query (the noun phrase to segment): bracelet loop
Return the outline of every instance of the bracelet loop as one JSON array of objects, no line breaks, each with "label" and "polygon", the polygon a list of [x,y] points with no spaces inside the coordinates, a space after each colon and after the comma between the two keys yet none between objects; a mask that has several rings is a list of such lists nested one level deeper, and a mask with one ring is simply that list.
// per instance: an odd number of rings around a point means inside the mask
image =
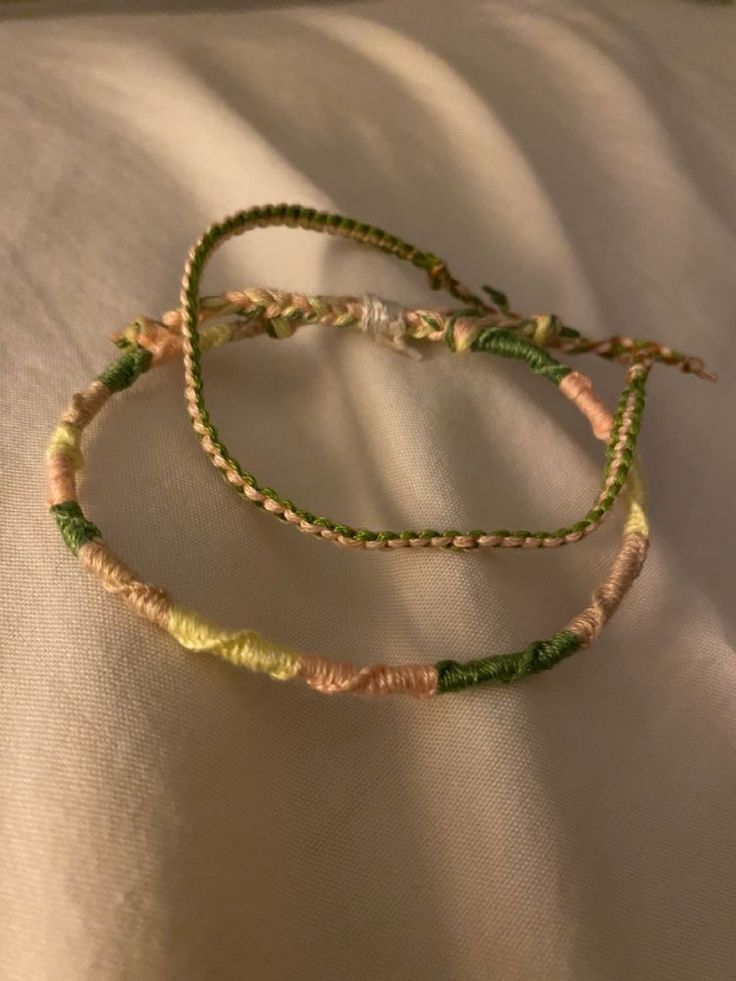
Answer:
[{"label": "bracelet loop", "polygon": [[[361,667],[344,661],[296,651],[270,642],[251,629],[233,631],[221,629],[201,616],[174,603],[164,590],[143,582],[107,547],[97,526],[87,518],[78,501],[77,474],[82,465],[81,441],[84,430],[112,395],[132,386],[147,370],[164,364],[173,351],[165,336],[170,332],[163,324],[141,319],[118,340],[125,349],[118,359],[83,391],[73,396],[53,435],[47,452],[47,464],[50,510],[66,543],[87,570],[100,579],[105,589],[119,596],[143,618],[168,632],[180,645],[189,650],[214,653],[232,663],[283,680],[301,676],[311,688],[323,693],[402,694],[425,697],[483,684],[515,681],[548,668],[592,642],[600,633],[637,576],[647,555],[648,535],[643,506],[643,493],[635,460],[631,461],[625,497],[627,512],[620,550],[605,581],[593,594],[587,607],[547,641],[535,641],[523,650],[464,663],[454,660],[396,666],[383,664]],[[266,328],[251,322],[240,333],[233,331],[226,337],[218,323],[202,325],[201,344],[203,351],[226,341],[261,334]],[[606,431],[615,429],[616,422],[601,409],[601,425]],[[150,348],[130,342],[131,335],[150,344]]]},{"label": "bracelet loop", "polygon": [[[190,252],[182,282],[180,315],[170,312],[164,323],[181,330],[188,412],[203,449],[228,482],[248,500],[301,531],[345,547],[385,550],[408,547],[477,548],[525,548],[556,547],[580,540],[596,528],[611,509],[625,483],[635,452],[648,372],[654,360],[664,360],[695,371],[694,360],[650,342],[631,348],[620,339],[597,353],[630,361],[627,378],[610,431],[602,423],[604,412],[587,377],[558,362],[540,343],[575,343],[580,350],[590,343],[551,314],[524,319],[512,311],[504,294],[485,286],[492,303],[480,299],[451,274],[442,260],[376,228],[345,217],[295,205],[254,207],[210,226]],[[406,339],[437,341],[443,339],[450,351],[481,351],[524,361],[531,370],[552,382],[588,417],[596,437],[608,440],[602,487],[583,518],[558,529],[541,531],[495,529],[491,531],[422,530],[382,531],[355,527],[303,509],[262,483],[230,454],[220,438],[205,403],[201,364],[200,324],[218,312],[223,315],[238,316],[248,321],[266,320],[268,333],[279,339],[305,324],[318,322],[357,327],[380,315],[383,335],[396,348],[406,347]],[[440,285],[467,306],[444,314],[437,311],[404,311],[401,326],[397,307],[391,305],[391,314],[381,313],[373,299],[367,304],[351,296],[334,300],[268,290],[247,290],[199,300],[199,286],[204,268],[213,251],[230,238],[253,228],[281,224],[338,234],[396,255],[425,270],[434,286]]]}]

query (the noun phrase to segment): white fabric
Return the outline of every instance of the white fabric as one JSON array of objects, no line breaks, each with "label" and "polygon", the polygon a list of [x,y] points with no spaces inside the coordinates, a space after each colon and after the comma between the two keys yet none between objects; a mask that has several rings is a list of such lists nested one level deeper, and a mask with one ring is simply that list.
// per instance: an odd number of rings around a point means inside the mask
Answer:
[{"label": "white fabric", "polygon": [[[2,328],[2,684],[0,688],[0,975],[3,981],[229,979],[328,981],[700,981],[735,977],[736,669],[733,646],[734,314],[736,303],[736,14],[732,8],[664,0],[504,0],[434,4],[419,1],[305,6],[220,4],[200,13],[185,4],[90,5],[0,4],[0,321]],[[643,576],[596,648],[529,682],[425,701],[326,699],[297,684],[280,684],[183,651],[102,592],[64,548],[44,509],[43,447],[66,400],[113,358],[108,336],[141,313],[155,315],[173,305],[187,247],[210,221],[250,204],[285,200],[327,207],[374,222],[439,255],[469,284],[492,283],[528,313],[553,311],[598,337],[625,331],[702,355],[722,376],[717,387],[657,367],[641,437],[654,540]],[[480,657],[549,635],[581,608],[615,552],[618,518],[580,545],[545,554],[354,554],[303,537],[239,499],[213,472],[189,428],[176,364],[116,398],[90,432],[83,500],[113,548],[144,576],[223,624],[249,626],[299,648],[368,661]],[[603,454],[572,407],[520,365],[438,351],[415,363],[356,335],[313,329],[285,342],[248,341],[208,355],[204,373],[213,416],[229,448],[264,482],[312,510],[367,527],[555,527],[584,513],[597,488]],[[256,284],[444,303],[411,268],[353,245],[300,232],[268,229],[226,246],[207,275],[207,291]],[[624,373],[589,358],[580,363],[612,401]]]}]

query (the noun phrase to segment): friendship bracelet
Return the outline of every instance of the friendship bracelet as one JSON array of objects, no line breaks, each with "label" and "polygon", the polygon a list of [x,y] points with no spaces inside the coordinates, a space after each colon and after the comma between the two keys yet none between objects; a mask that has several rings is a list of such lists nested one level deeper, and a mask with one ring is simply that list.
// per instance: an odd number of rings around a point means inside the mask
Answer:
[{"label": "friendship bracelet", "polygon": [[[427,696],[485,683],[514,681],[546,669],[592,642],[599,634],[642,569],[648,546],[648,528],[643,506],[643,490],[635,456],[637,435],[644,406],[646,377],[657,360],[705,378],[713,378],[700,361],[653,342],[620,337],[597,342],[584,337],[549,314],[525,319],[511,310],[503,293],[484,286],[492,304],[477,298],[450,273],[443,261],[373,227],[298,206],[270,206],[242,212],[210,228],[191,252],[182,283],[181,310],[165,313],[159,322],[141,316],[116,339],[123,352],[86,390],[75,395],[54,433],[47,454],[50,508],[66,543],[84,566],[146,619],[167,631],[186,649],[212,652],[232,662],[280,679],[301,677],[316,691]],[[174,603],[162,589],[142,582],[103,542],[99,529],[84,515],[77,496],[77,471],[82,467],[81,434],[112,395],[129,387],[145,372],[184,352],[187,406],[204,449],[226,478],[248,498],[304,531],[349,547],[373,549],[432,546],[463,550],[478,547],[551,547],[578,540],[598,525],[623,490],[626,512],[621,545],[609,573],[584,610],[549,639],[531,643],[524,650],[465,662],[444,659],[434,664],[357,666],[318,655],[297,652],[265,640],[252,630],[227,631]],[[229,341],[266,333],[282,339],[308,323],[358,327],[378,341],[409,353],[406,339],[444,340],[451,351],[476,350],[524,360],[534,372],[553,381],[590,421],[595,435],[607,443],[603,486],[594,505],[582,521],[556,532],[404,532],[400,534],[353,529],[301,510],[243,471],[219,440],[202,397],[201,353]],[[272,290],[252,289],[199,299],[198,286],[206,259],[222,241],[249,228],[269,224],[289,224],[341,234],[392,253],[425,269],[434,288],[443,287],[468,306],[451,311],[407,310],[374,297],[312,297]],[[589,352],[628,364],[626,383],[613,418],[594,394],[589,378],[556,361],[542,346],[578,353]],[[236,318],[213,323],[215,317]]]},{"label": "friendship bracelet", "polygon": [[[596,528],[612,507],[627,478],[634,457],[649,368],[653,361],[660,361],[706,378],[714,378],[699,360],[652,342],[618,337],[602,342],[590,341],[552,315],[524,318],[510,309],[504,293],[486,286],[484,290],[492,302],[481,300],[451,274],[444,261],[376,228],[342,216],[293,205],[254,207],[210,226],[190,253],[182,282],[181,311],[171,311],[162,318],[163,325],[182,333],[186,398],[193,426],[207,455],[224,476],[246,499],[302,531],[344,547],[379,549],[428,546],[463,549],[482,547],[526,548],[555,547],[580,540]],[[553,531],[502,530],[408,530],[399,532],[358,529],[300,508],[242,468],[220,439],[205,404],[201,369],[200,320],[234,315],[248,322],[266,320],[268,333],[275,338],[287,337],[302,324],[318,322],[357,327],[403,351],[412,351],[404,339],[444,341],[451,351],[483,351],[525,361],[532,371],[553,382],[588,418],[596,436],[600,436],[607,412],[594,394],[588,377],[555,360],[541,345],[560,347],[573,353],[589,352],[630,363],[626,384],[619,401],[607,451],[601,491],[583,519]],[[468,306],[456,311],[406,310],[378,299],[313,297],[260,289],[236,291],[200,300],[198,290],[205,263],[217,247],[233,236],[267,225],[285,225],[337,234],[400,257],[425,270],[434,289],[443,288]],[[146,332],[129,337],[130,342],[146,344]]]},{"label": "friendship bracelet", "polygon": [[[634,455],[640,419],[644,404],[644,386],[650,364],[637,361],[628,368],[627,383],[620,397],[606,454],[603,484],[600,493],[583,520],[552,532],[540,532],[496,530],[489,533],[426,530],[401,532],[358,530],[302,510],[269,488],[262,488],[251,474],[245,474],[219,443],[213,444],[207,431],[202,440],[214,464],[246,497],[302,531],[341,546],[368,550],[427,547],[466,549],[478,547],[528,548],[555,547],[577,541],[594,530],[612,507],[627,478]],[[315,323],[366,328],[366,310],[374,319],[387,309],[402,310],[394,304],[390,308],[378,297],[310,297],[274,290],[252,289],[204,298],[200,319],[209,323],[208,337],[220,344],[247,331],[249,336],[265,332],[276,338],[287,337],[302,326]],[[535,372],[552,379],[589,420],[594,434],[605,441],[609,434],[607,426],[608,412],[593,392],[587,377],[558,362],[527,340],[505,330],[482,326],[477,349],[525,360]],[[121,346],[143,347],[156,359],[168,359],[180,354],[184,341],[180,332],[182,320],[180,311],[168,311],[159,322],[141,317],[116,339]],[[402,311],[413,337],[440,340],[447,337],[447,325],[466,342],[476,322],[435,311]],[[400,350],[406,349],[402,334],[392,332],[396,320],[388,321],[389,332],[373,333],[378,341],[388,337],[390,345]],[[209,318],[236,313],[241,316],[235,322],[211,324]],[[438,327],[426,332],[429,319]]]},{"label": "friendship bracelet", "polygon": [[[524,650],[464,663],[446,659],[433,664],[359,666],[314,654],[300,653],[264,639],[253,630],[228,631],[218,627],[197,614],[175,604],[161,588],[144,583],[107,547],[97,526],[87,518],[78,501],[77,472],[83,465],[81,442],[83,432],[112,395],[131,386],[146,371],[166,362],[174,335],[161,324],[141,320],[135,327],[136,336],[152,338],[151,348],[120,338],[125,352],[93,381],[88,388],[74,395],[52,437],[47,453],[47,466],[50,508],[65,542],[86,568],[100,579],[105,589],[121,597],[142,617],[165,630],[188,650],[214,653],[229,661],[280,680],[301,677],[314,689],[323,693],[406,694],[422,697],[454,691],[482,683],[508,683],[550,668],[597,637],[638,575],[645,559],[648,545],[648,529],[643,507],[643,493],[636,462],[630,463],[625,494],[627,512],[620,549],[603,584],[594,591],[589,605],[551,638],[529,644]],[[250,320],[233,330],[223,330],[220,324],[203,325],[199,339],[201,351],[241,337],[253,337],[265,330],[263,323]],[[604,439],[623,422],[624,411],[617,422],[600,407],[598,418],[599,436]]]}]

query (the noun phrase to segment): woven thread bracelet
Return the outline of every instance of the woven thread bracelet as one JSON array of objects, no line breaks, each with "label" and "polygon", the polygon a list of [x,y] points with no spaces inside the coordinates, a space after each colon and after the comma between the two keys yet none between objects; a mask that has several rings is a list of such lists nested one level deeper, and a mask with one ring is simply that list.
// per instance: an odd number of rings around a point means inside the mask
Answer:
[{"label": "woven thread bracelet", "polygon": [[[162,589],[142,582],[103,542],[100,530],[85,515],[77,500],[77,473],[83,465],[81,440],[84,430],[112,395],[129,387],[146,371],[165,362],[166,357],[140,347],[121,356],[83,391],[74,395],[53,435],[47,454],[50,509],[69,548],[109,591],[123,598],[139,615],[170,633],[185,649],[214,653],[234,663],[282,679],[301,677],[320,692],[358,692],[368,694],[404,693],[421,696],[453,691],[483,682],[510,682],[548,668],[592,641],[601,631],[641,569],[647,551],[648,533],[643,507],[643,494],[636,463],[631,463],[625,496],[627,512],[621,546],[605,582],[595,591],[588,606],[550,639],[532,643],[525,650],[464,663],[448,659],[432,664],[358,666],[317,655],[296,652],[263,639],[253,630],[226,631],[173,602]],[[222,343],[223,334],[216,325],[202,327],[201,340],[203,350]],[[259,332],[250,327],[226,339],[253,336]],[[602,434],[614,426],[611,415],[601,420]]]},{"label": "woven thread bracelet", "polygon": [[[341,546],[373,550],[431,546],[465,550],[478,547],[528,548],[555,547],[577,541],[595,529],[612,507],[625,482],[634,457],[640,420],[644,405],[644,385],[650,366],[639,361],[629,367],[610,432],[608,412],[594,393],[589,379],[556,361],[523,338],[517,338],[504,331],[487,328],[483,351],[526,359],[534,371],[552,379],[590,421],[594,435],[608,442],[601,490],[583,520],[552,532],[509,531],[503,530],[467,532],[426,530],[400,532],[359,530],[319,517],[278,496],[274,490],[260,486],[252,475],[245,474],[219,443],[215,447],[207,430],[202,441],[216,467],[222,471],[227,481],[241,490],[246,497],[302,531]],[[300,327],[313,323],[363,327],[367,318],[357,311],[388,307],[376,297],[311,297],[258,288],[204,298],[202,315],[215,315],[235,308],[246,315],[231,323],[208,323],[207,346],[218,345],[240,337],[266,333],[276,337],[289,337]],[[159,322],[141,317],[118,336],[117,343],[126,349],[132,365],[142,349],[149,352],[156,363],[181,355],[183,339],[178,332],[181,318],[178,311],[168,311]],[[274,333],[274,320],[278,323],[282,310],[309,308],[309,314],[297,320],[293,315],[289,320],[289,333]],[[404,311],[409,319],[422,311]],[[430,339],[444,336],[439,330]],[[435,311],[434,318],[445,319]],[[378,340],[389,335],[377,334]]]},{"label": "woven thread bracelet", "polygon": [[[646,380],[652,361],[661,361],[710,379],[701,361],[652,342],[619,337],[603,342],[589,341],[552,314],[525,318],[511,310],[503,292],[484,286],[489,301],[480,299],[451,274],[444,261],[376,228],[342,216],[293,205],[255,207],[211,226],[191,250],[182,282],[181,311],[171,311],[162,318],[163,326],[181,332],[184,356],[185,390],[189,413],[203,448],[225,479],[249,500],[302,531],[344,547],[383,549],[432,546],[446,548],[504,547],[521,548],[555,547],[579,540],[595,529],[612,507],[625,482],[634,456],[640,420],[644,408]],[[404,339],[444,341],[451,352],[480,351],[524,361],[535,373],[549,380],[589,418],[594,434],[600,438],[605,429],[606,410],[594,394],[588,377],[555,360],[542,346],[554,346],[573,353],[591,352],[631,364],[616,411],[607,451],[601,491],[581,520],[552,531],[505,530],[407,530],[399,532],[358,529],[300,508],[242,468],[221,441],[205,404],[201,369],[200,322],[229,315],[240,318],[233,325],[219,324],[223,336],[250,323],[265,323],[267,332],[275,338],[287,337],[304,324],[320,322],[363,330],[400,350],[414,353]],[[433,288],[443,288],[466,306],[456,311],[407,310],[376,298],[307,296],[260,289],[234,291],[200,300],[198,290],[205,264],[216,248],[235,235],[267,225],[284,225],[341,235],[411,262],[426,272]],[[150,332],[128,333],[127,340],[154,350],[168,339],[152,337]],[[178,348],[178,340],[170,339],[171,352]]]},{"label": "woven thread bracelet", "polygon": [[[636,432],[643,407],[643,388],[634,385],[612,418],[593,394],[588,381],[582,388],[590,395],[573,400],[580,406],[594,406],[591,421],[598,437],[610,440],[607,461],[608,492],[620,476],[622,461],[627,467],[616,494],[626,482],[625,499],[627,511],[620,549],[603,584],[594,592],[588,607],[548,640],[534,642],[522,651],[462,663],[452,660],[395,667],[384,665],[361,667],[316,655],[299,653],[264,640],[252,630],[224,631],[196,614],[173,603],[162,589],[143,583],[106,546],[97,527],[86,518],[77,500],[77,471],[82,467],[81,440],[83,431],[112,394],[131,386],[141,374],[174,356],[187,341],[178,332],[183,317],[174,310],[155,322],[141,317],[117,339],[124,353],[85,390],[74,396],[52,438],[48,451],[49,503],[64,540],[86,568],[100,578],[106,589],[122,597],[143,617],[166,630],[186,649],[213,652],[236,664],[280,678],[302,677],[315,689],[322,692],[401,693],[424,696],[456,690],[481,683],[514,681],[552,666],[597,637],[638,574],[646,556],[648,537],[641,483],[628,434]],[[231,301],[228,295],[203,300],[197,318],[202,325],[197,337],[198,353],[228,341],[267,332],[284,337],[283,322],[266,315],[271,308],[227,324],[206,322],[210,316],[221,315]],[[593,342],[575,337],[580,350],[594,350],[606,357],[633,359],[628,387],[646,376],[652,360],[661,360],[708,377],[699,359],[689,359],[648,342],[611,341]],[[334,311],[351,303],[356,314],[354,299],[308,298],[311,316],[285,318],[292,327],[308,322],[341,324]],[[294,295],[261,290],[259,298],[283,299],[282,309],[290,309],[286,298]],[[454,534],[432,544],[467,549]],[[371,308],[376,320],[377,299],[366,299],[359,320],[365,324],[365,309]],[[259,291],[243,291],[232,310],[249,308],[241,299]],[[316,299],[323,303],[322,316],[314,314]],[[479,349],[505,354],[509,349],[489,347]],[[403,335],[389,335],[392,342],[403,342]],[[322,538],[327,529],[314,522]],[[571,371],[558,364],[565,378]],[[395,539],[388,538],[385,546],[394,547]]]}]

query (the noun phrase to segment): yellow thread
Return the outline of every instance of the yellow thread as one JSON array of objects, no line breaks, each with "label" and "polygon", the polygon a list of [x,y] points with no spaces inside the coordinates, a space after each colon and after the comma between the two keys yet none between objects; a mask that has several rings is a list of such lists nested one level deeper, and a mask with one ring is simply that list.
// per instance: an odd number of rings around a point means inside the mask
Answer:
[{"label": "yellow thread", "polygon": [[552,337],[556,336],[559,331],[559,324],[557,318],[552,315],[545,314],[535,316],[530,318],[533,325],[529,335],[533,343],[538,346],[542,347],[546,345]]},{"label": "yellow thread", "polygon": [[290,337],[293,333],[294,329],[290,321],[284,316],[279,316],[271,318],[270,322],[277,338],[282,339]]},{"label": "yellow thread", "polygon": [[455,322],[453,333],[453,340],[455,352],[458,353],[468,350],[480,332],[481,328],[477,324],[477,317],[475,321],[466,317]]},{"label": "yellow thread", "polygon": [[123,330],[111,336],[113,342],[125,341],[129,344],[133,344],[137,343],[138,338],[140,331],[140,326],[137,322],[133,322],[125,327]]},{"label": "yellow thread", "polygon": [[135,344],[139,343],[141,336],[147,337],[151,326],[156,323],[147,317],[142,315],[129,324],[120,332],[112,336],[113,342],[125,341],[130,344]]},{"label": "yellow thread", "polygon": [[55,453],[68,458],[75,470],[83,467],[83,456],[80,450],[81,430],[67,422],[62,422],[55,428],[48,446],[46,455],[49,460]]},{"label": "yellow thread", "polygon": [[237,323],[211,323],[201,328],[200,335],[200,346],[203,351],[218,347],[228,342],[232,339],[234,331],[237,326]]},{"label": "yellow thread", "polygon": [[203,310],[214,311],[221,314],[224,308],[230,307],[234,311],[238,305],[226,302],[226,293],[225,295],[225,301],[221,295],[213,295],[200,298],[200,306]]},{"label": "yellow thread", "polygon": [[253,630],[226,631],[217,627],[195,613],[173,605],[169,612],[167,630],[182,646],[190,650],[215,653],[234,664],[269,674],[273,678],[283,680],[293,677],[299,671],[299,658],[297,653],[265,640]]},{"label": "yellow thread", "polygon": [[419,340],[429,337],[439,340],[443,336],[445,320],[441,312],[425,309],[407,310],[405,314],[405,321],[407,325],[407,332],[410,337]]},{"label": "yellow thread", "polygon": [[636,532],[648,538],[649,532],[649,525],[644,511],[645,495],[643,483],[637,461],[633,462],[628,478],[627,493],[629,497],[629,513],[625,522],[624,533]]},{"label": "yellow thread", "polygon": [[330,307],[328,303],[324,302],[322,297],[317,296],[309,297],[310,306],[315,315],[320,319],[330,312]]}]

